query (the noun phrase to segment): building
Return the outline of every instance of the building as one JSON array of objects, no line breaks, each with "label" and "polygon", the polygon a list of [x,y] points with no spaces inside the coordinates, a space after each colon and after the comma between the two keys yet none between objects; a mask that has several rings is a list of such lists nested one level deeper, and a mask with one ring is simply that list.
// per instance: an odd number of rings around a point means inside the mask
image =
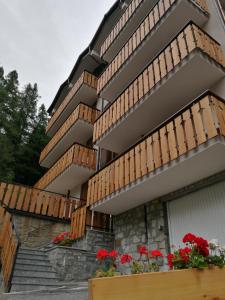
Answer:
[{"label": "building", "polygon": [[116,2],[104,18],[89,46],[79,57],[69,77],[60,87],[48,111],[51,117],[46,130],[51,139],[41,153],[40,165],[49,169],[34,187],[41,189],[79,198],[85,201],[84,205],[78,207],[73,214],[72,229],[75,238],[84,238],[87,221],[91,228],[104,228],[113,227],[115,238],[115,248],[124,252],[135,252],[138,245],[147,244],[153,248],[157,247],[166,253],[173,244],[178,245],[181,238],[186,232],[193,232],[209,238],[217,238],[225,244],[225,142],[225,1],[197,0],[122,0]]},{"label": "building", "polygon": [[[69,77],[60,87],[48,111],[50,116],[46,132],[52,138],[41,153],[40,164],[48,170],[33,188],[0,182],[0,258],[3,287],[5,291],[27,291],[63,287],[66,280],[79,282],[90,278],[97,267],[95,253],[99,247],[113,248],[134,255],[139,245],[144,244],[153,249],[158,248],[166,255],[173,245],[178,246],[183,235],[189,231],[203,236],[208,239],[217,238],[225,245],[225,29],[225,0],[117,0],[105,16],[88,47],[80,54]],[[52,237],[69,230],[75,240],[72,247],[59,247],[52,245]]]}]

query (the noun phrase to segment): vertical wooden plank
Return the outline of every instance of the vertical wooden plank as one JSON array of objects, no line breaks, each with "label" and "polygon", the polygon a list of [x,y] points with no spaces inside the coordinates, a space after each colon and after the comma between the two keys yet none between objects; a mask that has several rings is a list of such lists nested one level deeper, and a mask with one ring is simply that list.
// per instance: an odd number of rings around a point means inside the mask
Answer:
[{"label": "vertical wooden plank", "polygon": [[165,49],[164,53],[165,53],[166,66],[167,72],[168,73],[172,70],[174,66],[173,65],[172,55],[172,51],[170,46],[169,46]]},{"label": "vertical wooden plank", "polygon": [[144,139],[143,143],[142,141],[140,145],[141,155],[141,176],[143,176],[147,174],[147,159],[146,146],[146,142]]},{"label": "vertical wooden plank", "polygon": [[175,133],[174,124],[172,120],[170,123],[168,123],[166,127],[168,132],[168,141],[169,149],[170,159],[173,160],[177,158],[178,157],[177,146]]},{"label": "vertical wooden plank", "polygon": [[129,166],[130,154],[128,151],[125,155],[124,161],[125,159],[124,165],[125,171],[124,180],[124,184],[125,186],[129,184],[130,182],[130,170]]},{"label": "vertical wooden plank", "polygon": [[225,136],[225,103],[216,99],[214,96],[211,96],[211,100],[215,110],[216,115],[218,120],[219,126],[218,125],[219,129],[221,135]]},{"label": "vertical wooden plank", "polygon": [[23,211],[28,211],[29,209],[30,204],[31,200],[32,189],[31,188],[27,188],[26,191],[26,193],[22,208]]},{"label": "vertical wooden plank", "polygon": [[193,126],[191,118],[190,110],[187,110],[182,114],[184,122],[184,128],[188,150],[194,149],[196,147],[196,143],[195,138]]},{"label": "vertical wooden plank", "polygon": [[159,132],[155,132],[152,136],[153,142],[153,156],[155,168],[157,168],[161,166],[162,165],[161,158],[161,152],[159,140]]},{"label": "vertical wooden plank", "polygon": [[154,165],[153,148],[153,143],[152,136],[151,136],[149,137],[148,137],[146,141],[147,149],[147,155],[146,159],[147,163],[147,167],[148,173],[152,172],[154,169]]},{"label": "vertical wooden plank", "polygon": [[166,65],[165,54],[166,53],[162,52],[159,57],[159,64],[161,76],[162,79],[165,75],[166,77],[167,72]]},{"label": "vertical wooden plank", "polygon": [[26,189],[25,187],[21,187],[20,191],[19,192],[18,200],[16,205],[16,209],[18,210],[22,210],[24,198],[25,197]]},{"label": "vertical wooden plank", "polygon": [[204,130],[201,114],[200,109],[201,111],[199,103],[195,103],[191,108],[194,124],[195,129],[196,133],[196,135],[198,146],[206,141],[206,136]]},{"label": "vertical wooden plank", "polygon": [[184,130],[183,121],[181,116],[177,116],[179,117],[176,117],[174,123],[175,121],[176,134],[178,146],[178,150],[179,156],[182,155],[187,152],[186,141]]},{"label": "vertical wooden plank", "polygon": [[119,165],[119,187],[120,189],[124,187],[124,156],[122,156],[118,159],[120,160]]},{"label": "vertical wooden plank", "polygon": [[2,182],[0,184],[0,202],[2,202],[4,198],[5,193],[7,185],[6,183]]},{"label": "vertical wooden plank", "polygon": [[11,198],[14,186],[12,184],[8,184],[6,188],[6,191],[5,196],[3,202],[4,205],[7,206],[8,206]]},{"label": "vertical wooden plank", "polygon": [[19,194],[19,191],[20,187],[16,185],[15,184],[14,188],[11,199],[10,198],[9,208],[14,209],[16,208],[17,199]]},{"label": "vertical wooden plank", "polygon": [[205,131],[207,134],[208,139],[212,138],[218,135],[218,134],[213,117],[212,112],[212,110],[209,103],[209,97],[206,96],[205,98],[200,101],[200,106],[202,110],[202,114]]},{"label": "vertical wooden plank", "polygon": [[173,65],[175,66],[180,63],[180,57],[179,50],[176,38],[171,44],[172,55],[173,61]]},{"label": "vertical wooden plank", "polygon": [[159,64],[159,60],[160,59],[156,58],[153,63],[154,74],[155,80],[155,84],[160,81],[161,78]]},{"label": "vertical wooden plank", "polygon": [[139,143],[135,148],[134,150],[135,152],[135,176],[136,174],[135,178],[136,180],[141,177],[141,158],[140,153],[141,151]]},{"label": "vertical wooden plank", "polygon": [[160,136],[160,140],[162,155],[162,163],[165,164],[169,162],[169,153],[168,144],[167,131],[165,126],[161,128],[159,132]]}]

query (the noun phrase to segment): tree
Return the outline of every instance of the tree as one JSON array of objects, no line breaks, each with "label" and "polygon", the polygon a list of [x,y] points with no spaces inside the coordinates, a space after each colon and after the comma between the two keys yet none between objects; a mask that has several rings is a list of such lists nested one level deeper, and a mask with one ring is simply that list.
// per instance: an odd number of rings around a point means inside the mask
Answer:
[{"label": "tree", "polygon": [[13,181],[24,184],[33,185],[45,171],[39,166],[39,156],[42,149],[48,141],[48,139],[45,133],[45,128],[47,124],[47,113],[44,105],[41,105],[37,113],[37,106],[39,99],[37,84],[28,84],[20,91],[19,86],[18,75],[16,71],[12,71],[8,75],[4,76],[4,70],[1,66],[0,71],[0,180],[9,181]]}]

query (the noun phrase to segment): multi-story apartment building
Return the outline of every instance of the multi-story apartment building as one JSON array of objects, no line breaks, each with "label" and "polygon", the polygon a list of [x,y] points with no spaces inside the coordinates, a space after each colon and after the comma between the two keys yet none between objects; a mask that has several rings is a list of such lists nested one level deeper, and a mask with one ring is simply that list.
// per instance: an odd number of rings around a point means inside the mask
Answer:
[{"label": "multi-story apartment building", "polygon": [[49,110],[51,116],[47,128],[47,133],[52,138],[41,154],[40,164],[49,169],[36,185],[37,188],[72,196],[86,200],[86,204],[75,211],[72,225],[75,237],[83,237],[87,215],[92,226],[96,215],[106,220],[108,215],[112,221],[115,238],[115,246],[118,250],[133,252],[139,244],[149,244],[152,248],[158,247],[165,253],[172,244],[177,244],[186,232],[193,232],[209,238],[218,238],[225,244],[225,62],[225,21],[224,17],[225,1],[195,0],[118,0],[106,15],[87,49],[79,57],[68,79],[61,85]]}]

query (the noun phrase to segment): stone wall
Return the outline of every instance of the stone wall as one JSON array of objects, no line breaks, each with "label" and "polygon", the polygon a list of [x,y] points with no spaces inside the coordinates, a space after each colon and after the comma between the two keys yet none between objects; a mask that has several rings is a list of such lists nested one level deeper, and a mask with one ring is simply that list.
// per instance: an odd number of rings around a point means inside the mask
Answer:
[{"label": "stone wall", "polygon": [[159,249],[165,256],[168,252],[168,233],[167,218],[165,204],[159,200],[155,200],[146,204],[133,209],[126,212],[120,215],[114,217],[113,222],[114,222],[115,248],[121,253],[128,253],[137,258],[137,250],[140,245],[147,245],[151,249]]},{"label": "stone wall", "polygon": [[88,251],[67,247],[55,247],[48,251],[49,258],[54,270],[55,270],[60,280],[67,281],[72,280],[81,281],[86,280],[92,277],[98,267],[98,264],[96,260],[96,254]]},{"label": "stone wall", "polygon": [[98,230],[91,229],[87,229],[85,237],[74,242],[73,247],[75,248],[93,252],[94,253],[96,253],[99,248],[104,248],[109,250],[114,249],[114,234],[111,233]]},{"label": "stone wall", "polygon": [[13,221],[22,246],[28,248],[37,248],[45,246],[50,243],[51,243],[52,239],[60,233],[70,230],[70,224],[59,223],[45,219],[37,218],[14,214],[13,217]]}]

